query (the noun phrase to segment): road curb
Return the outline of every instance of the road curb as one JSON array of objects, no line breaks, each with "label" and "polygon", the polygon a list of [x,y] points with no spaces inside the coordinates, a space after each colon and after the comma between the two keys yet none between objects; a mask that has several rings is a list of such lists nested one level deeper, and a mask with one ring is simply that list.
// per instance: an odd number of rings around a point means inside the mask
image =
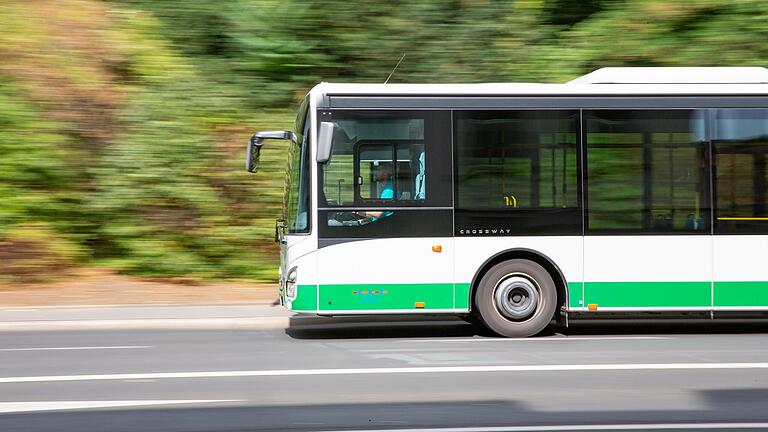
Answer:
[{"label": "road curb", "polygon": [[50,305],[26,305],[0,304],[0,310],[47,310],[70,309],[88,309],[111,308],[142,308],[165,307],[194,308],[200,307],[243,306],[267,306],[269,307],[276,306],[274,301],[265,301],[220,302],[196,303],[115,303],[93,304],[72,304]]},{"label": "road curb", "polygon": [[59,331],[82,330],[124,330],[193,329],[275,329],[288,328],[290,317],[259,317],[257,318],[207,318],[185,319],[143,319],[107,320],[33,321],[0,321],[0,332],[21,331]]}]

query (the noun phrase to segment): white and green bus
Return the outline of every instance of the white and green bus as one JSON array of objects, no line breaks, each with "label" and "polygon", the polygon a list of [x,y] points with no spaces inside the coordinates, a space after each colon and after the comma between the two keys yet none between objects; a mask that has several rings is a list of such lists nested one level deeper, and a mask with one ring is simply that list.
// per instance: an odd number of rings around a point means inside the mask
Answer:
[{"label": "white and green bus", "polygon": [[729,312],[768,312],[768,68],[605,68],[564,84],[320,84],[312,89],[300,107],[294,131],[257,132],[249,141],[247,167],[252,172],[265,138],[291,140],[284,209],[286,218],[277,235],[281,244],[280,299],[290,311],[328,316],[359,314],[453,314],[477,319],[501,336],[533,336],[555,319],[638,312],[701,313],[713,317]]}]

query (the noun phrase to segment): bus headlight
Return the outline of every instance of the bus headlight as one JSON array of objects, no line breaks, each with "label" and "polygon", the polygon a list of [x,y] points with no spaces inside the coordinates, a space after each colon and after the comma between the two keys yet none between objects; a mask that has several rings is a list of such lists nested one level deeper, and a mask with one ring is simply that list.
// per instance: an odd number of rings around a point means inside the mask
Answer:
[{"label": "bus headlight", "polygon": [[285,289],[286,297],[292,300],[296,298],[296,293],[297,271],[297,267],[294,267],[289,270],[287,277],[285,279]]}]

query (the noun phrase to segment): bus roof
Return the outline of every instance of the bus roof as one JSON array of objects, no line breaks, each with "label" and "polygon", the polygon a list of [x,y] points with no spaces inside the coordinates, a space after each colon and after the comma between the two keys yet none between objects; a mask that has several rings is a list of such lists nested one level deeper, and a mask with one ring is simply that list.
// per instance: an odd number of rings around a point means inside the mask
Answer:
[{"label": "bus roof", "polygon": [[623,68],[603,68],[563,84],[519,83],[445,84],[350,84],[320,83],[311,92],[323,95],[379,95],[422,96],[489,96],[558,95],[565,96],[588,95],[703,95],[768,95],[768,69],[763,67],[667,67],[651,68],[645,67]]},{"label": "bus roof", "polygon": [[568,82],[568,84],[768,84],[768,69],[761,67],[612,67],[600,69]]}]

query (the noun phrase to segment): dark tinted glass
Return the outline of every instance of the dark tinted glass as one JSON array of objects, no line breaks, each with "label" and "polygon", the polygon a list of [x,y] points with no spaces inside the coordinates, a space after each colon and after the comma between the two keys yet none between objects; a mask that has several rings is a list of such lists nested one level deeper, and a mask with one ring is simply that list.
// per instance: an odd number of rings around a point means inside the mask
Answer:
[{"label": "dark tinted glass", "polygon": [[310,201],[310,162],[309,137],[310,123],[308,113],[309,100],[305,98],[300,107],[294,126],[294,131],[297,135],[297,143],[290,143],[288,163],[286,170],[286,184],[283,207],[283,213],[287,223],[287,233],[310,233],[309,215]]},{"label": "dark tinted glass", "polygon": [[450,112],[408,111],[318,111],[321,121],[332,121],[338,126],[334,138],[330,162],[320,165],[319,175],[320,191],[320,220],[319,233],[321,238],[381,238],[427,236],[450,236],[452,227],[451,210],[441,209],[452,205],[451,146]]},{"label": "dark tinted glass", "polygon": [[374,220],[366,216],[362,210],[356,211],[347,211],[321,210],[319,214],[320,225],[319,230],[320,238],[341,238],[345,239],[364,238],[395,238],[418,237],[445,237],[450,236],[453,223],[451,210],[433,209],[406,208],[402,207],[383,212]]},{"label": "dark tinted glass", "polygon": [[332,121],[338,126],[333,142],[332,154],[329,162],[321,165],[320,176],[322,193],[321,197],[321,207],[439,206],[448,206],[452,205],[450,150],[450,127],[447,121],[451,113],[442,112],[406,111],[392,112],[370,111],[321,112],[322,121]]},{"label": "dark tinted glass", "polygon": [[690,110],[663,111],[653,110],[627,110],[623,111],[584,111],[587,152],[586,171],[587,193],[587,227],[592,232],[633,232],[656,233],[687,232],[710,233],[709,212],[708,145],[704,137],[705,125],[702,112]]},{"label": "dark tinted glass", "polygon": [[767,196],[768,170],[766,170],[766,158],[768,151],[768,109],[723,109],[714,111],[714,140],[716,211],[716,231],[726,233],[768,233],[768,200]]},{"label": "dark tinted glass", "polygon": [[556,233],[581,233],[578,184],[578,111],[543,111],[531,110],[527,111],[460,111],[455,113],[457,193],[456,231],[458,235],[537,234]]}]

